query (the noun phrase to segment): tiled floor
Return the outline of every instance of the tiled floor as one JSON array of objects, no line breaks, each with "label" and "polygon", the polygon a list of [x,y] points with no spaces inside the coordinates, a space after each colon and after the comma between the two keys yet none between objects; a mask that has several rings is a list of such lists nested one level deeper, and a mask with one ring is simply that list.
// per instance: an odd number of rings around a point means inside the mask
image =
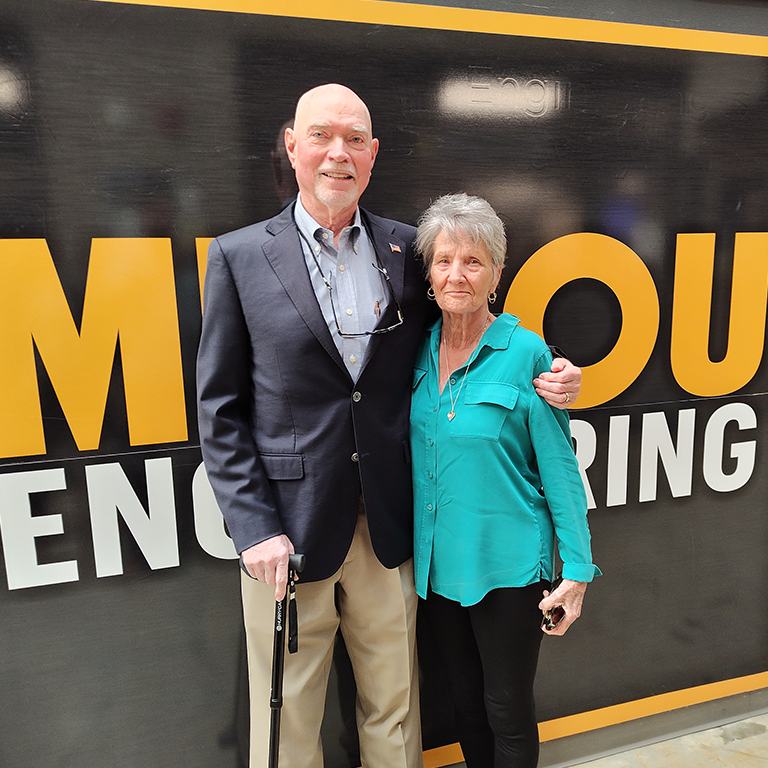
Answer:
[{"label": "tiled floor", "polygon": [[[768,768],[768,713],[763,715],[702,731],[580,764],[587,768]],[[463,762],[453,768],[464,768]]]},{"label": "tiled floor", "polygon": [[768,768],[768,714],[673,739],[589,762],[585,764],[586,768],[700,768]]}]

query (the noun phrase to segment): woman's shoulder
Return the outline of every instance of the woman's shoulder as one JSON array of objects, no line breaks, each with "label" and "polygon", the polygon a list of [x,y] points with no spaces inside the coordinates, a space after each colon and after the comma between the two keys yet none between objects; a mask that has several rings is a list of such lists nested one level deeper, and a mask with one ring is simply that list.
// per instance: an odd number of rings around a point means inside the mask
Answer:
[{"label": "woman's shoulder", "polygon": [[509,329],[509,337],[508,344],[502,348],[499,361],[504,361],[504,368],[509,371],[510,376],[513,372],[527,381],[551,367],[551,352],[542,338],[534,332],[524,327],[516,316],[509,315],[507,320],[504,315],[499,318]]},{"label": "woman's shoulder", "polygon": [[520,352],[524,352],[533,356],[537,356],[549,351],[548,346],[540,335],[522,325],[520,319],[514,315],[502,315],[499,319],[504,318],[504,321],[511,326],[510,339],[510,348]]},{"label": "woman's shoulder", "polygon": [[414,365],[415,368],[425,370],[429,367],[429,359],[433,345],[435,344],[435,336],[439,337],[440,330],[442,323],[442,318],[439,318],[429,326],[424,334],[418,347]]}]

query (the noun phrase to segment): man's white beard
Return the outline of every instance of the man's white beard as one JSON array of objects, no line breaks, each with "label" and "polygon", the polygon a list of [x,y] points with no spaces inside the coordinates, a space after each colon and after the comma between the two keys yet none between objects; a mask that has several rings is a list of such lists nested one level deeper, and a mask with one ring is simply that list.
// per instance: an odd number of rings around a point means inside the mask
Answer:
[{"label": "man's white beard", "polygon": [[322,176],[317,176],[315,184],[315,195],[318,200],[329,208],[345,208],[356,204],[358,199],[358,187],[356,183],[347,190],[339,190],[329,189],[325,184],[327,180]]}]

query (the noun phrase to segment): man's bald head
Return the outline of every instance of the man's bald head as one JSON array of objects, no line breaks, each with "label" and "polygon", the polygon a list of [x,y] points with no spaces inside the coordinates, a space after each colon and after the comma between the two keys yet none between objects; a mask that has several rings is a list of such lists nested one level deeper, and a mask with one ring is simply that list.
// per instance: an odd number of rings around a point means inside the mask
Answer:
[{"label": "man's bald head", "polygon": [[336,232],[351,221],[360,197],[367,186],[378,149],[378,140],[373,138],[369,109],[354,91],[340,84],[326,84],[307,91],[298,101],[293,128],[286,129],[286,148],[298,182],[302,203],[315,220]]},{"label": "man's bald head", "polygon": [[315,87],[304,93],[297,102],[295,116],[295,123],[309,118],[318,105],[336,104],[340,110],[353,110],[358,113],[365,116],[365,123],[368,131],[372,134],[372,124],[369,110],[364,101],[352,90],[344,85],[332,83]]}]

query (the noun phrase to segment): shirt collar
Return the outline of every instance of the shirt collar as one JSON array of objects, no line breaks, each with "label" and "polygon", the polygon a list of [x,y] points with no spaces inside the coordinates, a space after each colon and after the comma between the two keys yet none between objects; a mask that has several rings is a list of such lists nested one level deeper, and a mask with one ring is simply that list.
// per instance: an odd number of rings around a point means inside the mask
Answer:
[{"label": "shirt collar", "polygon": [[[508,347],[510,343],[511,336],[520,321],[518,317],[509,313],[501,313],[489,327],[484,334],[479,346],[487,346],[493,349],[504,349]],[[441,330],[443,321],[441,316],[428,330],[433,345],[439,344]]]},{"label": "shirt collar", "polygon": [[[331,231],[318,224],[306,210],[301,201],[300,192],[297,196],[294,211],[294,217],[297,227],[300,229],[310,242],[317,242],[316,234],[318,230],[332,234]],[[355,213],[352,223],[342,231],[351,230],[349,234],[350,241],[353,245],[361,233],[362,223],[359,206],[355,209]]]}]

